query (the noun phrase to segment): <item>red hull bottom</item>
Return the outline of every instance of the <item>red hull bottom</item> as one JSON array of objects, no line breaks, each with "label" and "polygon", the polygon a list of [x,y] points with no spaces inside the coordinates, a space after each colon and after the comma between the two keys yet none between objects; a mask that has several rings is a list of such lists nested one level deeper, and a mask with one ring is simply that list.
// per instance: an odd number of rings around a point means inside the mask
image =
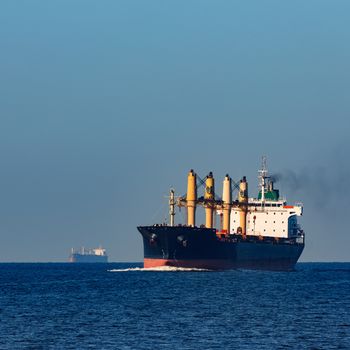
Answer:
[{"label": "red hull bottom", "polygon": [[162,259],[156,259],[144,258],[144,268],[150,268],[166,266],[176,267],[189,268],[208,269],[212,270],[216,270],[231,269],[235,267],[233,264],[226,260],[221,260],[217,259],[213,260],[202,260],[198,259],[188,260],[184,260]]},{"label": "red hull bottom", "polygon": [[260,270],[267,270],[288,271],[293,270],[295,263],[288,260],[262,261],[259,262],[255,261],[247,261],[236,264],[234,262],[222,259],[217,259],[203,260],[199,259],[185,260],[163,259],[156,259],[144,258],[144,268],[150,268],[166,266],[174,267],[189,268],[205,269],[212,270],[226,270],[238,268]]}]

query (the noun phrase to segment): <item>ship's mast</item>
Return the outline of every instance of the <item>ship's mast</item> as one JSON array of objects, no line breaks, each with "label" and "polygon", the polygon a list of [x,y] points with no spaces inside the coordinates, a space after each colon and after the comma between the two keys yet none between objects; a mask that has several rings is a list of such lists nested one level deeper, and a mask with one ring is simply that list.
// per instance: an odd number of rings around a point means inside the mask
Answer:
[{"label": "ship's mast", "polygon": [[174,226],[175,222],[175,194],[174,189],[172,189],[170,190],[169,203],[169,208],[170,222],[170,226]]},{"label": "ship's mast", "polygon": [[259,179],[261,191],[261,200],[264,204],[265,200],[266,180],[267,176],[268,178],[267,162],[267,158],[266,156],[262,156],[262,166],[261,170],[258,171],[259,175]]}]

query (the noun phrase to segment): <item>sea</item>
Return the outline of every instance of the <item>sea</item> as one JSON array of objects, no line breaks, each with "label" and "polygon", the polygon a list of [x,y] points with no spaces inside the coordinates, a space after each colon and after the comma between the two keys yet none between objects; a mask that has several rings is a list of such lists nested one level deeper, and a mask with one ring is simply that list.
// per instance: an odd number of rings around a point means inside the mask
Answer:
[{"label": "sea", "polygon": [[41,263],[2,263],[0,267],[0,349],[202,349],[350,349],[350,263],[298,263],[293,272],[274,272],[237,270],[217,272],[175,268],[143,269],[142,264],[120,263],[96,264]]}]

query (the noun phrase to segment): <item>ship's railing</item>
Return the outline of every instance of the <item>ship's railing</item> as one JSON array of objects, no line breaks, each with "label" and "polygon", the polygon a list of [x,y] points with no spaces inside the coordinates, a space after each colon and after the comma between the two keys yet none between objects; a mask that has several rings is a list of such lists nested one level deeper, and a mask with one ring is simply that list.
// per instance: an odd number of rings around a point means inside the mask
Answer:
[{"label": "ship's railing", "polygon": [[224,234],[220,236],[222,237],[218,237],[219,240],[229,242],[249,242],[269,244],[282,244],[295,245],[304,244],[304,235],[301,235],[293,237],[285,238],[266,236],[255,236],[251,235],[251,236],[248,235],[244,236],[236,234],[234,234],[224,235]]}]

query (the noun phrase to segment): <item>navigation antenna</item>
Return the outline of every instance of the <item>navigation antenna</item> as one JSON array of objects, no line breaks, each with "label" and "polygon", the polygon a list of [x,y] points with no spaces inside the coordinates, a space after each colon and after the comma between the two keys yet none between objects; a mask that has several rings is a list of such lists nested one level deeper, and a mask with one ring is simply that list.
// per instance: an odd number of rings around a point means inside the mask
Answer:
[{"label": "navigation antenna", "polygon": [[262,166],[261,170],[258,171],[259,176],[259,183],[261,190],[261,200],[264,204],[265,200],[266,181],[266,178],[268,178],[267,162],[267,158],[266,156],[262,156]]}]

